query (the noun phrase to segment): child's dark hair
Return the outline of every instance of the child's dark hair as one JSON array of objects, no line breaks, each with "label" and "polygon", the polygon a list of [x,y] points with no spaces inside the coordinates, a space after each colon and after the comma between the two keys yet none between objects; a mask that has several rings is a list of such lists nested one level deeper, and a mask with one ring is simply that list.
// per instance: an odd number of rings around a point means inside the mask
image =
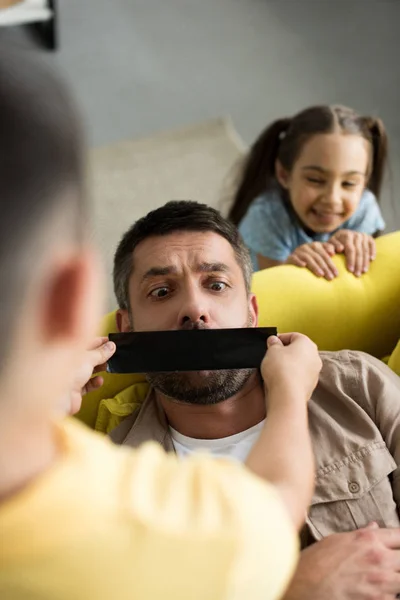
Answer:
[{"label": "child's dark hair", "polygon": [[1,209],[0,230],[0,335],[2,342],[0,353],[0,372],[5,361],[15,325],[18,321],[20,304],[25,300],[27,290],[36,276],[35,268],[38,261],[38,245],[43,250],[47,237],[53,234],[53,220],[56,214],[64,219],[63,230],[79,239],[84,228],[85,202],[82,191],[84,169],[81,131],[74,106],[62,84],[55,75],[40,62],[32,52],[7,46],[1,42],[0,47],[0,186]]},{"label": "child's dark hair", "polygon": [[360,135],[371,143],[372,149],[369,173],[368,187],[375,195],[379,199],[386,161],[388,144],[386,131],[382,121],[378,118],[361,116],[351,109],[343,106],[316,106],[305,109],[291,118],[284,118],[276,120],[264,130],[252,146],[245,161],[240,179],[228,217],[236,225],[240,223],[252,201],[276,183],[275,174],[275,164],[278,159],[283,167],[290,172],[304,145],[313,135],[331,133],[338,131],[347,134]]}]

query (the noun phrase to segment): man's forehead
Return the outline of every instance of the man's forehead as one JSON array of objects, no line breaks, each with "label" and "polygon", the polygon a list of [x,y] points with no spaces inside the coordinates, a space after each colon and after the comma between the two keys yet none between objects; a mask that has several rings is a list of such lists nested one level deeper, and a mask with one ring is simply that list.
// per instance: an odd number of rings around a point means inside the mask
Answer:
[{"label": "man's forehead", "polygon": [[154,266],[178,266],[183,263],[193,268],[202,263],[223,263],[233,268],[236,263],[234,251],[229,242],[219,234],[212,232],[178,232],[162,236],[152,236],[139,243],[133,254],[133,271],[139,275]]}]

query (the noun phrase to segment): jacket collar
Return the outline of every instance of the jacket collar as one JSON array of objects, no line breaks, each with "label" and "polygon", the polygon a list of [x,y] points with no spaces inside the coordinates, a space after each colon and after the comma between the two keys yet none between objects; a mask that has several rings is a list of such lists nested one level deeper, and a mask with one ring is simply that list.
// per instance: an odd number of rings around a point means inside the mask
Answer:
[{"label": "jacket collar", "polygon": [[138,410],[128,417],[115,429],[111,432],[110,436],[113,441],[118,444],[128,445],[132,447],[137,447],[147,441],[154,441],[160,444],[165,450],[174,452],[174,448],[165,413],[157,399],[153,389],[151,387],[145,400]]}]

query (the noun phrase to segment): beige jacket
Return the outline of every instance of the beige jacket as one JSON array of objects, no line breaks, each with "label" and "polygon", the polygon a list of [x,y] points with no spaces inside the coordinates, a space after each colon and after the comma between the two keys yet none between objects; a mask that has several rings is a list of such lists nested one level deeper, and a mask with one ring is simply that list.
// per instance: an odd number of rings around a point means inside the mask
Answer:
[{"label": "beige jacket", "polygon": [[[314,540],[319,540],[333,533],[349,531],[365,526],[373,520],[383,527],[400,527],[399,515],[400,499],[400,378],[380,361],[364,353],[351,351],[333,353],[322,352],[323,366],[318,385],[309,404],[309,424],[312,437],[317,468],[314,494],[307,518],[308,532],[303,538],[303,546]],[[165,415],[151,391],[146,400],[138,410],[128,417],[110,434],[114,442],[135,447],[148,440],[158,441],[167,451],[174,451],[173,445]]]}]

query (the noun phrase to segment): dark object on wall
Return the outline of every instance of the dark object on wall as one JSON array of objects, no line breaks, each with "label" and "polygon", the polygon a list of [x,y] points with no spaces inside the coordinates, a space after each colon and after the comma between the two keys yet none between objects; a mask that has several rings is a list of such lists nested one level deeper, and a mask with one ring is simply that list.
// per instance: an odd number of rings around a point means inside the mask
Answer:
[{"label": "dark object on wall", "polygon": [[58,23],[58,18],[59,14],[58,9],[58,0],[47,0],[47,5],[52,11],[52,17],[45,21],[34,23],[31,25],[34,35],[50,50],[57,50],[59,46]]},{"label": "dark object on wall", "polygon": [[5,29],[11,29],[17,27],[24,26],[41,45],[50,50],[56,50],[59,44],[58,39],[59,0],[44,0],[36,5],[31,5],[25,0],[0,0],[0,34]]}]

